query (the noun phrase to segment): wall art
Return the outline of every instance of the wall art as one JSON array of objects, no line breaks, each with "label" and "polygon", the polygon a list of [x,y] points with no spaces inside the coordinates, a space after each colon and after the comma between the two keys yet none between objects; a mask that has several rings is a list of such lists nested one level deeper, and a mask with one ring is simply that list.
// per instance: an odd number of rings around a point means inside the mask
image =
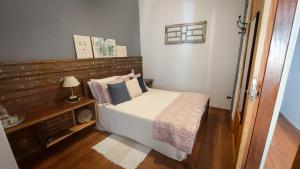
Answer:
[{"label": "wall art", "polygon": [[120,57],[127,57],[127,47],[125,46],[117,46],[117,56]]},{"label": "wall art", "polygon": [[89,58],[93,58],[93,54],[91,45],[91,41],[89,36],[75,35],[73,35],[75,47],[77,58],[80,59]]},{"label": "wall art", "polygon": [[203,21],[199,22],[191,23],[177,24],[173,25],[169,25],[165,27],[165,44],[171,44],[190,43],[205,43],[206,31],[207,21]]},{"label": "wall art", "polygon": [[113,57],[117,56],[116,41],[113,39],[108,39],[96,37],[93,37],[91,38],[93,51],[94,55],[94,58],[109,57]]}]

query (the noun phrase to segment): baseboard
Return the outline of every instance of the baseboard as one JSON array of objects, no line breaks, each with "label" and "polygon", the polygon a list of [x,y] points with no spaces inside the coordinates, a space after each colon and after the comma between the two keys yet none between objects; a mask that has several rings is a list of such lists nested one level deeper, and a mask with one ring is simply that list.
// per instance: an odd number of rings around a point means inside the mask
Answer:
[{"label": "baseboard", "polygon": [[282,112],[280,112],[279,116],[283,118],[285,120],[286,120],[289,125],[296,131],[300,134],[300,130],[288,119],[284,116]]},{"label": "baseboard", "polygon": [[218,110],[230,112],[232,110],[222,108],[214,107],[210,106],[210,108],[217,109]]}]

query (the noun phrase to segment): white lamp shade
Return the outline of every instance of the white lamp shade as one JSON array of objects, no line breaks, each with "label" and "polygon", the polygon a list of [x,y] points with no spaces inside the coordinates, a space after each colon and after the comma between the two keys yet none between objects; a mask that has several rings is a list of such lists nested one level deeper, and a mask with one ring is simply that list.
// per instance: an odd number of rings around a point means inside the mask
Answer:
[{"label": "white lamp shade", "polygon": [[75,87],[80,85],[79,81],[73,76],[67,76],[65,77],[64,78],[63,87]]}]

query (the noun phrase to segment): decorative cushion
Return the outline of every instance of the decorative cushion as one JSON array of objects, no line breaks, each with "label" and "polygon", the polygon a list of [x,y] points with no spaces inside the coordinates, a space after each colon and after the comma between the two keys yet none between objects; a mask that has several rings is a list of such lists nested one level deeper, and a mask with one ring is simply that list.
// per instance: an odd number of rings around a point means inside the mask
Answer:
[{"label": "decorative cushion", "polygon": [[110,84],[106,85],[108,86],[108,90],[110,94],[111,98],[111,103],[114,105],[116,105],[124,102],[127,101],[131,100],[129,93],[126,86],[125,82],[120,82],[122,83]]},{"label": "decorative cushion", "polygon": [[90,89],[92,95],[94,99],[96,99],[99,103],[98,99],[97,94],[91,82],[92,81],[88,81],[87,83]]},{"label": "decorative cushion", "polygon": [[144,93],[148,91],[146,86],[142,75],[140,73],[139,76],[137,74],[137,80],[142,91]]},{"label": "decorative cushion", "polygon": [[130,79],[135,77],[135,74],[133,73],[131,73],[126,75],[120,76],[118,77],[122,79],[125,81],[129,81]]},{"label": "decorative cushion", "polygon": [[137,78],[134,78],[128,81],[126,81],[126,85],[130,96],[132,98],[134,98],[138,96],[142,95],[143,92],[142,91],[139,85]]},{"label": "decorative cushion", "polygon": [[110,104],[111,102],[111,100],[109,92],[107,86],[107,84],[111,84],[118,83],[122,82],[123,80],[118,78],[117,76],[115,76],[111,77],[102,79],[91,79],[91,83],[93,86],[97,96],[97,99],[96,99],[99,103],[106,104]]}]

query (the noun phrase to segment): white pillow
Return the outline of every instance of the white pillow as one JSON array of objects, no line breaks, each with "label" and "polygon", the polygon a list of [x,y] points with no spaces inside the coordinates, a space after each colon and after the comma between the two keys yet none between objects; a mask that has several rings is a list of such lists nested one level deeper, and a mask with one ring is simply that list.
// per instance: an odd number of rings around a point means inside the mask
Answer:
[{"label": "white pillow", "polygon": [[117,77],[124,79],[122,80],[127,81],[128,81],[132,78],[136,77],[134,73],[131,73],[126,75],[120,76]]},{"label": "white pillow", "polygon": [[136,77],[128,81],[126,81],[126,86],[128,90],[129,94],[132,97],[130,98],[134,98],[138,96],[142,95],[142,91],[139,85],[137,78]]},{"label": "white pillow", "polygon": [[117,76],[113,76],[113,77],[104,78],[100,79],[91,79],[91,84],[93,87],[96,97],[94,96],[96,100],[100,103],[109,103],[110,101],[110,96],[108,91],[107,88],[104,88],[103,90],[102,84],[107,84],[117,80],[118,78]]},{"label": "white pillow", "polygon": [[98,101],[97,95],[95,90],[91,82],[92,81],[88,81],[87,83],[90,89],[92,95],[94,99],[96,99]]}]

